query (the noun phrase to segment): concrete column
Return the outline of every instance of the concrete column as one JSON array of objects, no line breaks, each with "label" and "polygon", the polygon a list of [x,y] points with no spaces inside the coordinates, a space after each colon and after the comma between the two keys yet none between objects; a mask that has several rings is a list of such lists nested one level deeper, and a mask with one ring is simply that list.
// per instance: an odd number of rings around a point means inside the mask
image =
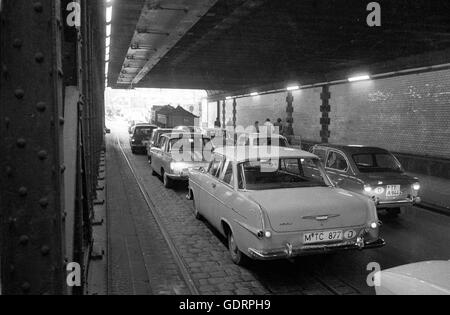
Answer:
[{"label": "concrete column", "polygon": [[220,110],[220,101],[217,101],[217,114],[215,123],[215,127],[220,127],[221,125]]},{"label": "concrete column", "polygon": [[330,121],[329,114],[331,111],[331,107],[329,101],[331,97],[331,94],[329,90],[329,86],[323,86],[323,89],[321,95],[322,104],[320,108],[321,114],[322,112],[322,117],[320,121],[322,128],[320,134],[322,142],[323,143],[327,143],[329,142],[330,134],[331,134],[329,130]]},{"label": "concrete column", "polygon": [[222,120],[223,124],[222,122],[222,127],[225,128],[226,126],[226,102],[227,101],[223,100],[222,105]]},{"label": "concrete column", "polygon": [[286,124],[285,135],[288,139],[291,142],[293,135],[294,137],[293,122],[294,122],[293,115],[294,110],[293,105],[294,98],[292,92],[288,92],[288,94],[286,100],[287,104],[286,113],[287,113]]}]

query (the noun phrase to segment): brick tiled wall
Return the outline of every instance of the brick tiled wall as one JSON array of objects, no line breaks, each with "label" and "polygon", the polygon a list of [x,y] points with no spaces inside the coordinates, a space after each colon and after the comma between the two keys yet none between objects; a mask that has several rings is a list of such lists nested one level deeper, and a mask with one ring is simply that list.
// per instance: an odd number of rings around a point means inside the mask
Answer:
[{"label": "brick tiled wall", "polygon": [[[330,86],[331,98],[330,128],[331,134],[330,143],[373,145],[383,147],[394,152],[439,158],[450,159],[450,70],[445,70],[391,78]],[[305,140],[320,142],[320,122],[321,88],[294,91],[294,132]],[[278,117],[286,119],[286,92],[274,94],[237,99],[238,106],[237,125],[252,125],[256,119],[263,123],[267,117],[275,121]],[[227,117],[232,114],[232,101],[227,101]],[[214,113],[215,103],[209,105]]]},{"label": "brick tiled wall", "polygon": [[330,87],[331,95],[331,123],[330,127],[331,133],[330,143],[357,144],[380,146],[395,152],[434,157],[450,158],[450,70],[413,75],[334,86]]}]

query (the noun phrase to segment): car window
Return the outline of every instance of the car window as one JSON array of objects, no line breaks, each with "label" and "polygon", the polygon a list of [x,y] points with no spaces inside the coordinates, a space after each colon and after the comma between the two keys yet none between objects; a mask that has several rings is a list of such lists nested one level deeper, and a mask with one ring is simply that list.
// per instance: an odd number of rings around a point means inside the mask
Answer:
[{"label": "car window", "polygon": [[326,150],[321,148],[316,148],[313,150],[313,154],[317,155],[322,162],[324,162],[326,159]]},{"label": "car window", "polygon": [[348,167],[346,160],[343,155],[337,152],[331,151],[328,156],[327,162],[326,165],[327,168],[333,169],[341,171],[346,171]]},{"label": "car window", "polygon": [[377,154],[379,153],[368,153],[366,154],[359,154],[353,155],[353,159],[356,165],[360,171],[364,173],[377,172],[403,172],[402,168],[398,161],[391,154],[383,153]]},{"label": "car window", "polygon": [[209,166],[208,173],[213,176],[218,177],[217,175],[220,174],[220,170],[222,162],[225,159],[221,156],[217,155],[215,155]]},{"label": "car window", "polygon": [[228,162],[225,173],[224,172],[223,180],[226,184],[230,184],[230,185],[234,186],[233,181],[233,164],[232,162]]}]

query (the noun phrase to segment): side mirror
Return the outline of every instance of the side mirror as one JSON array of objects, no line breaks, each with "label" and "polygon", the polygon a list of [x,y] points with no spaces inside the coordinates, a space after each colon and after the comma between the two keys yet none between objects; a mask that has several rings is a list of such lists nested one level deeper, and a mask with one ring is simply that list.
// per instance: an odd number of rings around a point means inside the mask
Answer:
[{"label": "side mirror", "polygon": [[105,128],[105,132],[106,134],[110,134],[111,132],[112,131],[108,128]]}]

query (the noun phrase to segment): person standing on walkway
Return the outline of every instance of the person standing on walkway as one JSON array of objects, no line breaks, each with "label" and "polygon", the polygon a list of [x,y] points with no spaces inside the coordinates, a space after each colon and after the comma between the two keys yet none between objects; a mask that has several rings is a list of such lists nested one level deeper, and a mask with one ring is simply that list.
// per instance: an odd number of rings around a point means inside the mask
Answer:
[{"label": "person standing on walkway", "polygon": [[259,125],[259,121],[256,121],[254,124],[254,128],[256,133],[259,133],[260,131]]},{"label": "person standing on walkway", "polygon": [[281,118],[278,118],[276,123],[274,124],[275,132],[279,134],[279,135],[283,135],[284,133],[284,126],[283,122]]}]

